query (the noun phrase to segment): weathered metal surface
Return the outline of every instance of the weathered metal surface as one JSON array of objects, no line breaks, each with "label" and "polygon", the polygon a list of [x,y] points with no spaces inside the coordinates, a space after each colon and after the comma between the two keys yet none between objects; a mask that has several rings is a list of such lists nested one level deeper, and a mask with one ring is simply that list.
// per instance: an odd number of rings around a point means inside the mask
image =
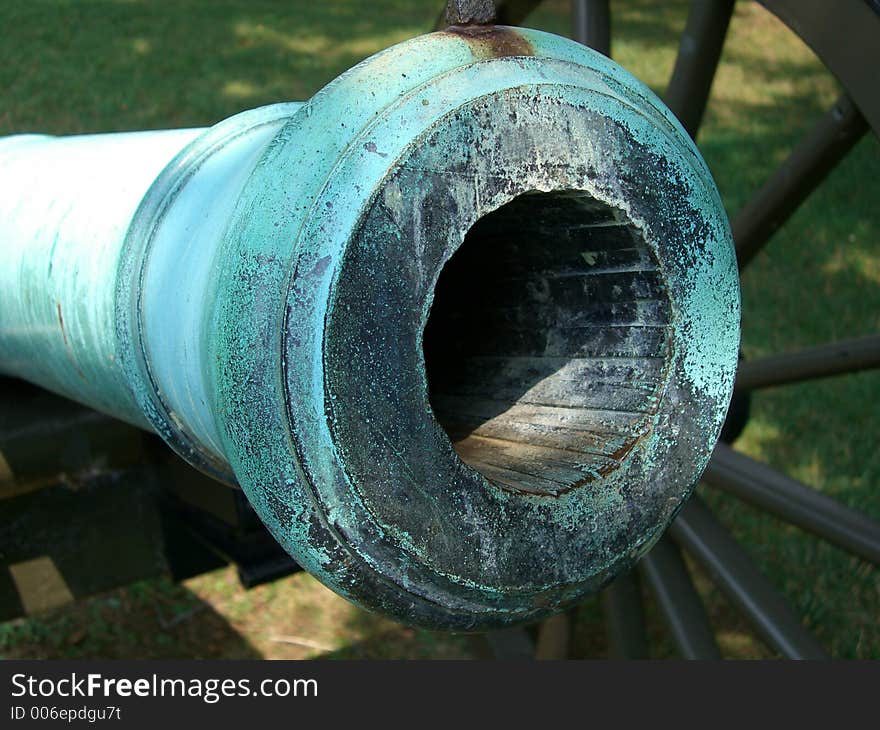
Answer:
[{"label": "weathered metal surface", "polygon": [[485,25],[493,22],[496,17],[495,1],[491,0],[449,0],[446,7],[444,19],[447,26],[479,24]]},{"label": "weathered metal surface", "polygon": [[[449,26],[459,23],[462,17],[469,18],[466,22],[486,23],[491,22],[501,25],[508,25],[513,26],[520,25],[533,10],[540,4],[543,0],[449,0],[435,23],[434,30],[441,30]],[[493,6],[491,12],[488,6]]]},{"label": "weathered metal surface", "polygon": [[[137,423],[148,423],[188,460],[221,479],[238,481],[267,527],[299,564],[349,599],[412,623],[468,630],[539,618],[601,587],[650,548],[691,491],[717,439],[732,388],[739,334],[738,280],[729,227],[710,174],[687,134],[651,92],[610,60],[573,42],[535,31],[470,24],[395,46],[350,70],[303,105],[279,105],[240,115],[209,130],[62,140],[0,141],[0,236],[14,243],[0,250],[0,370],[28,378]],[[102,158],[85,186],[79,179],[92,155]],[[60,177],[41,192],[42,179]]]}]

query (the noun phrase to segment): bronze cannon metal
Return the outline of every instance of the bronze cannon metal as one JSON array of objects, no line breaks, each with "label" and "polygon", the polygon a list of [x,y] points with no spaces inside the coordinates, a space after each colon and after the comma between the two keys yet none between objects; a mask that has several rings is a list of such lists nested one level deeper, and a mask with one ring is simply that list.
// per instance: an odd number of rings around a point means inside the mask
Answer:
[{"label": "bronze cannon metal", "polygon": [[733,385],[739,338],[738,277],[728,223],[711,175],[686,132],[652,92],[613,62],[573,41],[531,30],[466,23],[393,47],[357,65],[303,104],[280,104],[244,113],[208,129],[71,138],[13,137],[0,140],[0,369],[159,433],[185,460],[218,479],[239,485],[279,543],[314,576],[349,599],[409,623],[472,630],[534,620],[599,589],[652,546],[691,492],[716,444]]}]

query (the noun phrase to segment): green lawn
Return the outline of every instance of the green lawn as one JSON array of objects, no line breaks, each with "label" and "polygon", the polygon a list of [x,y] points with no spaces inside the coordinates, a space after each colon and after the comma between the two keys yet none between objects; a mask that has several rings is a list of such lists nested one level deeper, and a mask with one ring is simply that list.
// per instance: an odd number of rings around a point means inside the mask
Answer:
[{"label": "green lawn", "polygon": [[[4,38],[0,46],[0,135],[21,132],[70,133],[206,125],[254,105],[306,97],[349,66],[385,46],[428,30],[441,3],[412,0],[333,0],[323,3],[270,0],[6,0],[0,7]],[[164,581],[145,582],[40,616],[0,625],[0,654],[7,657],[301,657],[314,656],[469,657],[475,650],[468,639],[408,629],[356,610],[302,574],[245,593],[230,569],[174,586]],[[743,276],[743,349],[748,357],[880,331],[880,216],[877,209],[880,151],[876,137],[868,136],[796,214]],[[740,1],[699,142],[732,215],[839,93],[835,82],[803,44],[757,4]],[[751,422],[737,447],[880,520],[879,373],[873,372],[778,389],[755,397]],[[880,571],[723,495],[705,495],[834,656],[880,658]],[[614,3],[614,57],[660,93],[670,73],[687,4],[682,0],[619,0]],[[696,574],[726,655],[737,657],[771,656],[706,579]],[[607,652],[597,599],[581,608],[575,638],[579,654],[599,658]],[[565,0],[548,0],[529,24],[560,33],[568,32],[568,9]],[[653,607],[648,608],[657,657],[673,655]]]}]

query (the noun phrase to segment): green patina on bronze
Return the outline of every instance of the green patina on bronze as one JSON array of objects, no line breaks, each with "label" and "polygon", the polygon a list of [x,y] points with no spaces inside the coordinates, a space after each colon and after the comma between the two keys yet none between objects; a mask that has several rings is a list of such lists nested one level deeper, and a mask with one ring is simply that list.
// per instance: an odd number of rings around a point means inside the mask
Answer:
[{"label": "green patina on bronze", "polygon": [[[181,368],[206,397],[210,423],[191,423],[172,407],[171,376],[151,360],[151,335],[143,312],[146,296],[152,235],[177,200],[177,185],[211,145],[226,145],[226,131],[254,125],[251,117],[194,140],[147,193],[118,257],[112,330],[119,364],[102,365],[128,384],[127,398],[186,459],[219,477],[237,480],[274,536],[303,567],[349,599],[407,622],[443,628],[476,629],[538,618],[598,589],[650,548],[690,493],[717,440],[732,388],[740,335],[738,281],[729,228],[713,180],[691,140],[654,95],[620,67],[577,43],[536,31],[469,24],[402,43],[359,64],[302,105],[270,116],[276,125],[230,207],[211,255],[209,284],[191,306],[202,368]],[[77,396],[75,378],[63,376],[67,393]]]},{"label": "green patina on bronze", "polygon": [[[276,537],[318,577],[353,600],[417,624],[472,629],[535,618],[598,588],[649,548],[690,492],[714,445],[730,393],[738,343],[738,289],[729,231],[712,179],[689,139],[649,91],[607,60],[575,44],[539,32],[504,29],[521,38],[530,55],[493,54],[461,33],[445,32],[403,44],[361,64],[312,99],[268,154],[229,234],[237,253],[222,279],[233,293],[218,309],[217,384],[220,410],[228,415],[228,454],[241,482]],[[512,490],[464,465],[431,411],[422,355],[422,337],[439,271],[478,220],[522,195],[537,191],[578,191],[627,217],[656,258],[671,306],[663,382],[648,423],[621,448],[618,466],[556,496]],[[318,155],[301,142],[321,135],[329,139]],[[285,299],[273,288],[278,280],[289,281]]]}]

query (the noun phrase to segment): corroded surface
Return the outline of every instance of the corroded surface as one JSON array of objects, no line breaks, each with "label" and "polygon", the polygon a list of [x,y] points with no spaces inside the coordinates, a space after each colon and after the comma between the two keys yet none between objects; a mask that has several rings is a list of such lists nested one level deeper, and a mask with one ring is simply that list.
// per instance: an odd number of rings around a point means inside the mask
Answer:
[{"label": "corroded surface", "polygon": [[443,32],[466,42],[476,58],[499,58],[507,56],[531,56],[535,52],[526,37],[516,29],[499,26],[464,25],[449,27]]},{"label": "corroded surface", "polygon": [[[354,600],[417,623],[470,629],[534,618],[599,587],[646,550],[692,488],[714,444],[729,399],[738,341],[738,292],[729,232],[713,183],[689,140],[646,90],[604,59],[569,42],[534,32],[521,33],[529,55],[497,54],[459,33],[446,32],[396,47],[353,70],[310,102],[264,159],[262,184],[243,200],[229,241],[238,254],[224,274],[233,294],[218,309],[221,337],[216,378],[227,421],[228,453],[240,480],[277,538],[319,578]],[[637,337],[617,351],[608,346],[589,354],[590,341],[569,337],[538,349],[547,376],[572,381],[550,418],[580,398],[585,405],[599,385],[580,380],[582,359],[632,356],[663,359],[648,376],[644,400],[631,402],[634,423],[594,405],[569,431],[587,432],[575,453],[551,463],[539,436],[521,436],[516,456],[542,473],[504,479],[487,467],[511,462],[484,445],[456,444],[433,416],[424,367],[422,337],[440,269],[482,218],[521,196],[567,190],[639,233],[632,246],[601,245],[599,233],[570,244],[580,255],[581,307],[573,300],[561,307],[572,317],[600,316],[601,304],[591,300],[592,267],[627,248],[645,274],[625,284],[635,289],[618,303],[619,325],[659,324],[662,334]],[[328,142],[318,155],[298,142],[321,134]],[[541,415],[520,414],[507,425],[541,426]],[[532,403],[515,400],[519,409],[546,407],[544,392]],[[277,391],[277,347],[282,349],[283,391]],[[283,310],[275,293],[282,282],[290,282]],[[253,223],[258,210],[272,210],[266,224]],[[296,178],[271,174],[283,162]],[[471,434],[498,426],[487,417]],[[382,75],[388,68],[406,67],[406,75]],[[343,127],[334,112],[349,110]]]},{"label": "corroded surface", "polygon": [[445,12],[445,19],[448,25],[488,24],[494,20],[496,13],[494,0],[449,0]]},{"label": "corroded surface", "polygon": [[[652,93],[610,61],[575,43],[534,31],[463,24],[389,49],[353,68],[303,106],[227,122],[195,138],[145,194],[142,186],[115,219],[112,252],[90,280],[100,282],[100,312],[87,314],[102,334],[97,370],[79,354],[91,346],[78,324],[84,315],[33,283],[45,344],[53,357],[35,379],[109,410],[147,421],[191,462],[221,478],[236,478],[273,534],[298,562],[343,596],[411,623],[469,629],[535,619],[597,589],[649,548],[692,489],[713,448],[730,397],[738,347],[738,285],[729,229],[713,182],[692,142]],[[0,359],[6,370],[22,350],[12,319],[0,329]],[[79,372],[117,384],[101,397],[79,382]],[[235,153],[240,136],[253,133],[252,143]]]}]

